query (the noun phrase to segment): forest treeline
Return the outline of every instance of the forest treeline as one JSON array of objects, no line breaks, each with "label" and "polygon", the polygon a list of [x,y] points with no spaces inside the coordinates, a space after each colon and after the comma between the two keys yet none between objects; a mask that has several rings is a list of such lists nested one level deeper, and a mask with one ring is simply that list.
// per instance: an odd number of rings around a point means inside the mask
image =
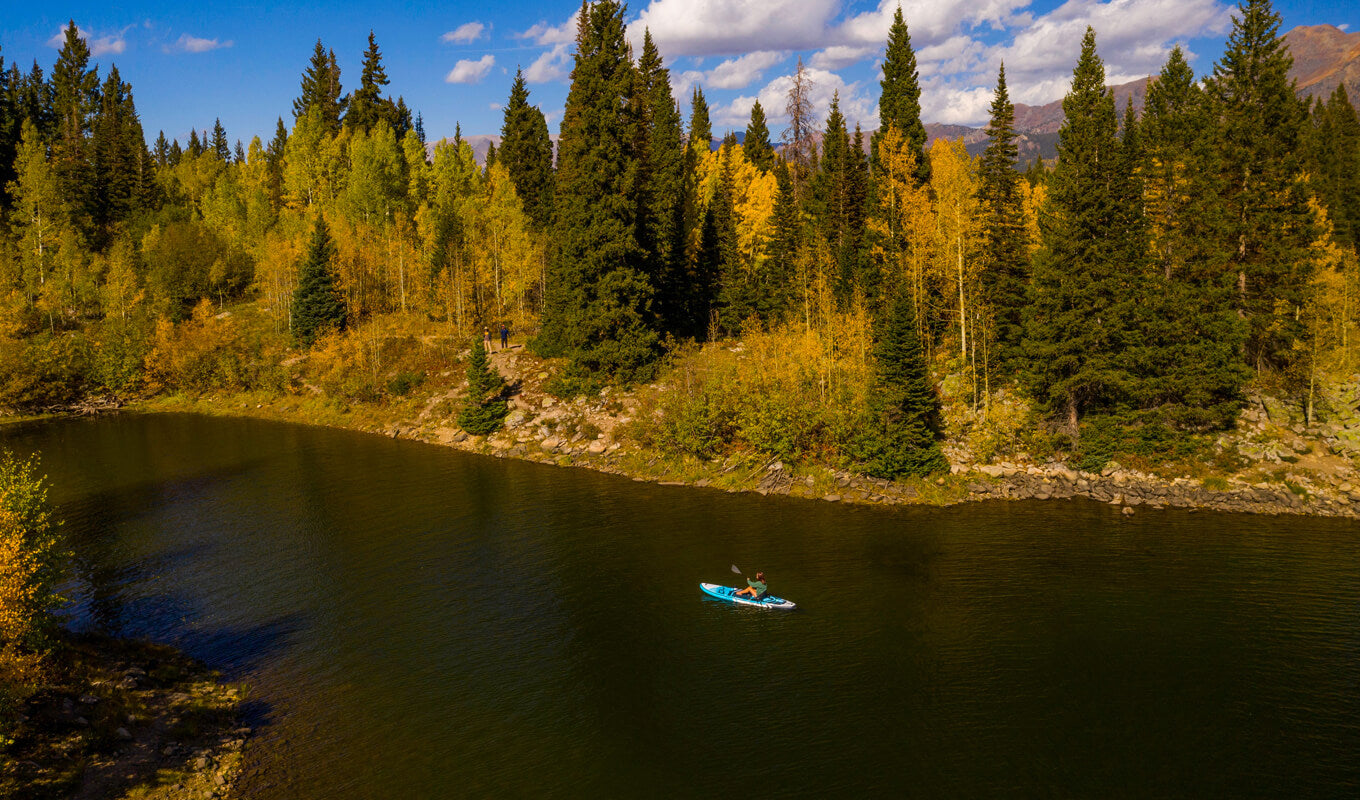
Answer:
[{"label": "forest treeline", "polygon": [[1198,80],[1178,47],[1151,84],[1142,113],[1116,108],[1091,29],[1071,47],[1077,56],[1055,163],[1019,166],[1004,64],[999,68],[985,153],[972,159],[959,141],[926,141],[915,52],[899,9],[886,42],[877,131],[850,129],[838,103],[814,109],[810,77],[799,61],[777,138],[757,101],[742,138],[729,131],[717,149],[704,95],[694,89],[686,118],[651,35],[630,48],[618,2],[583,3],[570,88],[556,146],[519,73],[505,105],[501,142],[480,165],[459,134],[428,150],[420,117],[389,95],[380,51],[370,33],[358,87],[345,93],[334,55],[318,41],[292,108],[269,142],[232,143],[219,120],[183,145],[159,134],[148,147],[129,86],[112,66],[101,80],[73,23],[51,73],[0,68],[0,179],[6,235],[0,243],[0,405],[21,409],[55,405],[93,394],[290,388],[289,351],[309,351],[316,370],[357,375],[325,384],[339,394],[372,398],[410,385],[382,380],[383,332],[419,322],[466,341],[488,326],[535,332],[533,350],[564,361],[553,387],[564,394],[653,379],[662,364],[692,368],[693,343],[741,338],[748,350],[744,363],[685,384],[655,434],[669,446],[703,456],[736,442],[782,455],[833,454],[883,476],[940,470],[941,395],[980,419],[1007,392],[1027,397],[1052,431],[1070,443],[1157,441],[1231,426],[1253,381],[1312,408],[1321,383],[1352,373],[1360,232],[1360,123],[1343,87],[1323,102],[1297,98],[1278,18],[1267,0],[1245,0],[1213,72]]}]

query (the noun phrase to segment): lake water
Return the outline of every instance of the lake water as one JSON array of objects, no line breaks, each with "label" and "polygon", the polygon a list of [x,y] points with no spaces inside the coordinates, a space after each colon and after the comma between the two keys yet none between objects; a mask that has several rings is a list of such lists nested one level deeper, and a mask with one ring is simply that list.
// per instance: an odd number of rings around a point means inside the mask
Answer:
[{"label": "lake water", "polygon": [[[73,625],[175,644],[252,686],[251,716],[260,730],[248,749],[242,795],[252,798],[623,797],[773,796],[1360,797],[1360,525],[1353,521],[1146,510],[1126,520],[1112,507],[1080,501],[883,509],[662,486],[335,430],[185,415],[129,415],[0,429],[0,443],[21,453],[39,450],[76,557],[69,593]],[[739,608],[704,598],[698,582],[735,582],[730,565],[767,572],[772,592],[800,604],[792,614]]]}]

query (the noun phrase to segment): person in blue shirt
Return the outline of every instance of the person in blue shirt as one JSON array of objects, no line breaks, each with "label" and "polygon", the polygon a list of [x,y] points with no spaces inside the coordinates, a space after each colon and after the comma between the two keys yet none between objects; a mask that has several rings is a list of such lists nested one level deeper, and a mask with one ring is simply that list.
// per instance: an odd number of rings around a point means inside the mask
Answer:
[{"label": "person in blue shirt", "polygon": [[748,595],[754,599],[759,599],[767,594],[767,586],[765,582],[765,577],[763,572],[757,572],[755,581],[748,579],[748,588],[736,591],[736,596]]}]

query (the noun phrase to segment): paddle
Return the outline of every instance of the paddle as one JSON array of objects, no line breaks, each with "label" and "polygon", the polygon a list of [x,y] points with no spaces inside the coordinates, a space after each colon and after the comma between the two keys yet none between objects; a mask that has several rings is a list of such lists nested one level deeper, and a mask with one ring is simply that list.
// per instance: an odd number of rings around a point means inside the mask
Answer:
[{"label": "paddle", "polygon": [[736,574],[744,576],[744,573],[735,565],[731,565],[731,571]]}]

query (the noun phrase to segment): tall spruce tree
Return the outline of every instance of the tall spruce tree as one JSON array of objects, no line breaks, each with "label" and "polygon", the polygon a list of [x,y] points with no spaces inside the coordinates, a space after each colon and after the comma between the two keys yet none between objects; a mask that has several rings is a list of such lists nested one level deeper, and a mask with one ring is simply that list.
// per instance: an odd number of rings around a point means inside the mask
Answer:
[{"label": "tall spruce tree", "polygon": [[556,211],[557,247],[551,264],[540,333],[533,346],[543,355],[568,355],[575,370],[626,382],[647,376],[657,353],[658,335],[650,325],[652,288],[640,267],[646,253],[637,242],[636,208],[632,181],[635,169],[630,138],[635,132],[628,106],[635,98],[635,79],[626,39],[622,5],[611,0],[583,4],[579,18],[574,67],[561,129]]},{"label": "tall spruce tree", "polygon": [[306,115],[313,107],[317,108],[328,132],[335,133],[339,130],[341,117],[345,109],[341,93],[340,72],[333,51],[327,52],[319,38],[307,69],[303,74],[300,89],[300,96],[293,101],[294,118],[300,118]]},{"label": "tall spruce tree", "polygon": [[52,147],[53,168],[65,198],[70,218],[87,236],[91,231],[95,209],[93,162],[89,139],[95,115],[99,107],[99,80],[96,68],[90,66],[90,50],[72,20],[65,30],[63,44],[52,74],[53,101],[57,122],[57,138]]},{"label": "tall spruce tree", "polygon": [[1041,218],[1042,247],[1036,255],[1026,325],[1026,347],[1031,390],[1043,409],[1064,422],[1071,436],[1078,435],[1080,418],[1089,412],[1113,409],[1125,400],[1132,377],[1127,371],[1122,354],[1130,339],[1132,307],[1141,301],[1138,269],[1130,270],[1123,260],[1129,253],[1131,232],[1120,229],[1121,203],[1128,202],[1120,187],[1117,123],[1112,93],[1105,88],[1105,69],[1096,51],[1094,30],[1087,28],[1070,91],[1063,101],[1065,121],[1059,135],[1058,158],[1049,182],[1050,195]]},{"label": "tall spruce tree", "polygon": [[1020,365],[1024,332],[1023,322],[1030,268],[1030,264],[1023,199],[1019,189],[1020,176],[1016,169],[1018,150],[1015,140],[1014,107],[1009,99],[1003,63],[999,69],[996,89],[990,111],[990,120],[985,132],[989,138],[989,143],[980,160],[978,191],[983,213],[984,260],[982,271],[985,298],[994,322],[994,358],[1005,376],[1014,375]]},{"label": "tall spruce tree", "polygon": [[814,183],[814,197],[825,238],[830,245],[837,265],[836,287],[838,298],[844,303],[858,287],[871,298],[877,288],[864,279],[865,260],[863,249],[865,234],[867,191],[867,177],[861,145],[852,145],[836,92],[832,99],[822,143],[823,152],[819,164],[820,170]]},{"label": "tall spruce tree", "polygon": [[754,309],[749,302],[749,290],[744,285],[736,227],[736,214],[732,200],[733,186],[731,166],[733,147],[729,145],[721,148],[719,155],[719,179],[712,198],[706,209],[701,227],[699,248],[696,254],[695,293],[698,303],[694,317],[708,322],[716,311],[724,329],[730,334],[739,330],[740,324]]},{"label": "tall spruce tree", "polygon": [[881,315],[874,352],[874,388],[870,405],[870,419],[860,436],[857,455],[868,473],[876,477],[891,479],[908,476],[923,476],[947,470],[949,465],[940,448],[939,439],[942,426],[941,404],[930,380],[924,351],[918,338],[914,304],[906,293],[899,293],[889,313]]},{"label": "tall spruce tree", "polygon": [[908,30],[900,6],[896,9],[890,29],[884,61],[879,104],[880,128],[871,138],[871,157],[874,164],[878,161],[877,148],[883,132],[889,126],[895,126],[908,142],[916,158],[916,179],[921,186],[928,185],[930,177],[930,163],[924,152],[926,133],[921,119],[920,88],[916,57],[912,46]]},{"label": "tall spruce tree", "polygon": [[309,347],[326,332],[345,329],[348,315],[345,301],[337,286],[333,262],[335,247],[324,219],[318,216],[306,254],[298,272],[298,284],[292,299],[292,328],[295,339],[304,346]]},{"label": "tall spruce tree", "polygon": [[1301,179],[1300,146],[1305,110],[1287,73],[1294,62],[1279,31],[1280,19],[1267,0],[1246,0],[1233,18],[1233,28],[1221,60],[1216,65],[1206,87],[1220,134],[1223,195],[1229,234],[1223,244],[1233,255],[1231,266],[1238,279],[1238,305],[1248,324],[1246,360],[1258,370],[1287,366],[1293,356],[1293,344],[1303,335],[1300,313],[1311,276],[1309,249],[1316,236],[1307,188]]},{"label": "tall spruce tree", "polygon": [[216,118],[214,124],[209,152],[221,162],[229,164],[232,159],[231,149],[226,132],[219,118]]},{"label": "tall spruce tree", "polygon": [[1142,373],[1137,400],[1142,409],[1157,410],[1160,420],[1182,428],[1206,429],[1231,425],[1240,406],[1241,387],[1248,376],[1241,354],[1246,328],[1234,309],[1234,274],[1230,266],[1231,251],[1223,245],[1225,220],[1221,203],[1222,174],[1216,139],[1205,132],[1214,130],[1208,102],[1178,46],[1148,91],[1141,124],[1143,195],[1150,235],[1147,301],[1140,310],[1140,352],[1135,353]]},{"label": "tall spruce tree", "polygon": [[1360,252],[1360,120],[1348,97],[1346,86],[1342,82],[1326,101],[1317,100],[1311,112],[1310,143],[1307,149],[1310,180],[1318,198],[1326,207],[1336,241]]},{"label": "tall spruce tree", "polygon": [[772,169],[774,160],[774,153],[770,140],[763,108],[757,98],[752,105],[749,122],[745,132],[743,142],[743,149],[747,159],[760,170],[765,171]]},{"label": "tall spruce tree", "polygon": [[554,177],[553,170],[553,148],[544,116],[539,108],[528,103],[529,95],[521,69],[517,74],[504,110],[501,145],[497,156],[505,166],[526,213],[539,231],[548,231],[552,226]]},{"label": "tall spruce tree", "polygon": [[132,98],[130,85],[122,81],[116,66],[112,66],[101,90],[101,106],[95,120],[91,146],[94,179],[92,211],[96,239],[92,243],[101,249],[107,242],[113,226],[126,220],[134,210],[147,204],[147,191],[151,182],[143,133]]},{"label": "tall spruce tree", "polygon": [[[369,130],[376,126],[380,119],[387,121],[392,127],[394,122],[391,102],[384,103],[381,94],[382,88],[388,84],[389,80],[382,65],[382,55],[376,43],[374,34],[371,29],[368,38],[368,45],[363,57],[360,85],[350,97],[344,123],[353,130]],[[398,136],[404,135],[404,131],[399,131]]]},{"label": "tall spruce tree", "polygon": [[652,252],[655,295],[655,311],[663,331],[680,334],[685,330],[684,305],[686,271],[685,190],[685,171],[686,163],[681,116],[671,91],[669,70],[665,66],[649,32],[645,30],[642,53],[638,60],[638,71],[645,97],[650,124],[649,145],[650,207],[647,211],[646,222],[650,228],[645,237]]}]

